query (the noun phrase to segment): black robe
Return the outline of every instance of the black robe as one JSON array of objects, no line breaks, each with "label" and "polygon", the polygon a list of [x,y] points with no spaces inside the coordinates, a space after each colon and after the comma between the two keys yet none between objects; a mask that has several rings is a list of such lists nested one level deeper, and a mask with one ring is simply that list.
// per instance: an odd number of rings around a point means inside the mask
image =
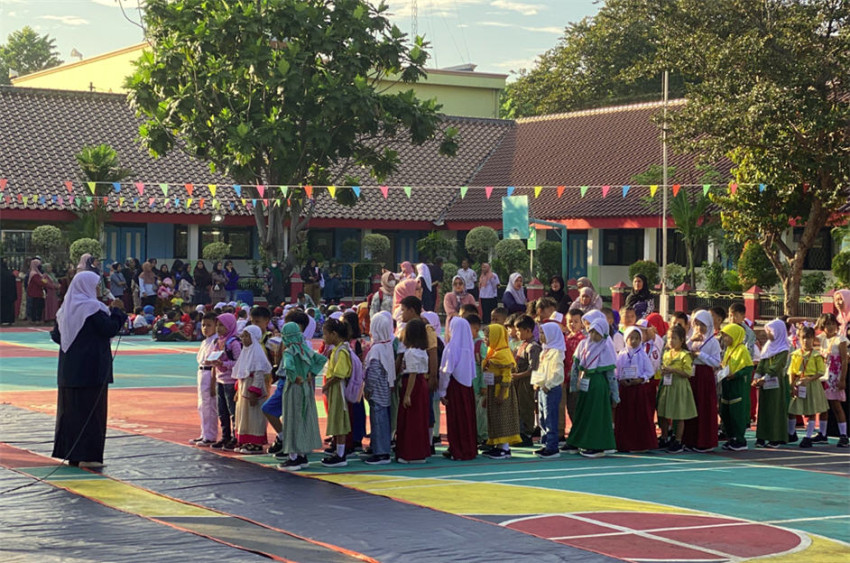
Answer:
[{"label": "black robe", "polygon": [[15,319],[14,303],[17,299],[17,294],[16,279],[12,271],[8,269],[4,263],[0,269],[0,323],[13,323]]}]

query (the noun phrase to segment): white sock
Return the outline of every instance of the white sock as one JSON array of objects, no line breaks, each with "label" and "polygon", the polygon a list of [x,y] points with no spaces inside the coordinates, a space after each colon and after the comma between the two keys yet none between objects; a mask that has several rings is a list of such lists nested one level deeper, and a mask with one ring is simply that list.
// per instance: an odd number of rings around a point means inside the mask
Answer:
[{"label": "white sock", "polygon": [[339,457],[344,457],[345,453],[345,445],[344,443],[340,445],[337,445],[336,450],[336,455]]},{"label": "white sock", "polygon": [[840,437],[841,436],[846,436],[847,434],[847,422],[839,422],[838,424]]},{"label": "white sock", "polygon": [[296,453],[289,453],[289,459],[293,461],[297,459],[298,458],[298,454]]},{"label": "white sock", "polygon": [[502,443],[501,446],[502,450],[507,451],[509,451],[510,448],[508,443]]},{"label": "white sock", "polygon": [[814,432],[815,422],[813,419],[810,419],[807,424],[806,431],[806,438],[812,438]]},{"label": "white sock", "polygon": [[790,418],[792,419],[788,419],[788,435],[792,435],[796,433],[796,418]]},{"label": "white sock", "polygon": [[828,415],[826,416],[822,416],[822,418],[819,422],[819,433],[822,435],[826,436],[827,431],[828,419]]}]

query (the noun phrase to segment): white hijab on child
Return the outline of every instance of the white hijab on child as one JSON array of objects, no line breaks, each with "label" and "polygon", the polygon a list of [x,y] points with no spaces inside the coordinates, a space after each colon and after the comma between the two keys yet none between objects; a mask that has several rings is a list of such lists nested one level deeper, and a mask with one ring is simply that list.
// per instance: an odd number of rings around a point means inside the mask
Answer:
[{"label": "white hijab on child", "polygon": [[390,389],[394,386],[396,378],[395,359],[393,348],[393,322],[392,315],[386,311],[382,311],[372,316],[370,327],[372,342],[369,352],[367,353],[365,365],[368,366],[372,360],[378,360],[386,372]]},{"label": "white hijab on child", "polygon": [[545,335],[546,341],[542,347],[544,351],[551,349],[558,350],[565,354],[566,349],[564,336],[561,330],[560,324],[552,322],[546,322],[541,325],[541,329]]},{"label": "white hijab on child", "polygon": [[778,318],[771,321],[765,326],[765,330],[772,334],[773,339],[766,342],[761,351],[761,360],[765,360],[786,351],[790,350],[787,334],[787,326],[783,320]]},{"label": "white hijab on child", "polygon": [[110,311],[103,302],[98,301],[96,293],[100,279],[99,275],[91,271],[84,270],[77,273],[71,281],[62,305],[56,313],[57,322],[60,334],[61,346],[62,351],[67,353],[86,321],[91,316],[101,311],[109,315]]},{"label": "white hijab on child", "polygon": [[261,342],[262,338],[262,330],[258,327],[254,325],[249,325],[245,327],[244,331],[250,335],[252,341],[250,346],[243,347],[234,367],[232,377],[235,379],[246,379],[256,372],[267,374],[272,371],[272,366],[269,362]]},{"label": "white hijab on child", "polygon": [[439,395],[444,398],[450,381],[452,377],[465,387],[470,387],[476,375],[476,368],[474,356],[474,342],[470,326],[466,319],[457,316],[452,318],[450,325],[451,338],[444,350],[440,370]]},{"label": "white hijab on child", "polygon": [[607,321],[607,317],[600,310],[595,310],[585,314],[582,318],[583,321],[589,323],[588,331],[592,330],[598,333],[602,336],[602,340],[598,342],[594,342],[590,336],[582,342],[587,342],[583,354],[580,359],[582,368],[588,370],[603,367],[615,366],[616,362],[616,353],[615,353],[612,340],[609,338],[610,326]]}]

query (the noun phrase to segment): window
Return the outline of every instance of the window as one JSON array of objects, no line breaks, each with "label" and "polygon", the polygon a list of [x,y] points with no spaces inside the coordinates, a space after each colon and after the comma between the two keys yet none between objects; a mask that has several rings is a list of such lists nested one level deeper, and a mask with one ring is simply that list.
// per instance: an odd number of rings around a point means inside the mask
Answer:
[{"label": "window", "polygon": [[[682,234],[674,229],[668,229],[668,263],[675,263],[687,268],[687,254]],[[707,241],[703,241],[694,247],[694,263],[695,267],[700,267],[704,261],[707,261],[708,250],[708,245]],[[663,238],[661,229],[657,229],[656,263],[662,264],[662,260]]]},{"label": "window", "polygon": [[253,256],[253,230],[249,227],[233,227],[212,226],[208,227],[201,227],[199,239],[199,255],[202,255],[202,251],[203,247],[213,242],[225,242],[231,246],[231,252],[229,258],[238,259],[251,259]]},{"label": "window", "polygon": [[28,264],[29,259],[35,254],[31,246],[32,231],[22,230],[3,230],[0,234],[0,238],[4,251],[4,257],[9,268],[14,270],[23,271]]},{"label": "window", "polygon": [[[812,246],[807,253],[804,263],[804,269],[809,270],[831,270],[832,259],[834,252],[833,247],[835,246],[829,229],[822,229],[818,234],[814,241]],[[803,229],[799,228],[794,228],[794,242],[798,244],[802,237]]]},{"label": "window", "polygon": [[334,256],[334,240],[333,231],[329,230],[313,230],[311,229],[308,234],[308,247],[311,255],[318,254],[329,259]]},{"label": "window", "polygon": [[175,225],[174,232],[174,258],[187,259],[188,257],[188,226]]},{"label": "window", "polygon": [[643,259],[644,232],[643,229],[604,229],[602,232],[602,261],[603,265],[630,265],[636,261]]}]

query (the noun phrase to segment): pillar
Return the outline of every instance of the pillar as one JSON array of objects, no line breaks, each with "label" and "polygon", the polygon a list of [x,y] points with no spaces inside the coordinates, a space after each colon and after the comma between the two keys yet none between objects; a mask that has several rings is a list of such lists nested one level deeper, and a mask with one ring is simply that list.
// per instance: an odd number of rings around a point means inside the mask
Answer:
[{"label": "pillar", "polygon": [[297,297],[299,293],[303,292],[304,285],[299,272],[296,272],[291,275],[290,280],[290,302],[293,303],[297,301]]},{"label": "pillar", "polygon": [[833,295],[834,297],[835,290],[830,290],[823,295],[822,308],[822,313],[825,314],[830,314],[828,313],[836,314],[837,312],[834,302]]},{"label": "pillar", "polygon": [[657,250],[659,242],[658,237],[658,230],[655,228],[646,228],[644,231],[644,244],[643,259],[649,261],[656,262]]},{"label": "pillar", "polygon": [[535,276],[526,286],[527,301],[534,301],[544,296],[544,287],[542,283]]},{"label": "pillar", "polygon": [[577,280],[572,278],[566,281],[567,284],[566,291],[572,301],[576,301],[579,295],[579,291],[577,287]]},{"label": "pillar", "polygon": [[630,287],[625,282],[621,281],[610,288],[612,297],[612,310],[619,311],[625,306],[626,298],[626,290]]},{"label": "pillar", "polygon": [[674,290],[674,303],[675,311],[682,312],[689,315],[688,300],[688,294],[691,289],[687,283],[683,283]]},{"label": "pillar", "polygon": [[[188,228],[187,249],[188,247],[187,255],[188,261],[193,262],[199,260],[198,250],[199,246],[199,233],[200,229],[198,224],[189,224]],[[212,264],[207,268],[212,270]]]},{"label": "pillar", "polygon": [[760,318],[760,294],[764,292],[759,287],[755,285],[743,293],[744,302],[746,310],[746,318],[750,319],[754,322]]}]

